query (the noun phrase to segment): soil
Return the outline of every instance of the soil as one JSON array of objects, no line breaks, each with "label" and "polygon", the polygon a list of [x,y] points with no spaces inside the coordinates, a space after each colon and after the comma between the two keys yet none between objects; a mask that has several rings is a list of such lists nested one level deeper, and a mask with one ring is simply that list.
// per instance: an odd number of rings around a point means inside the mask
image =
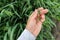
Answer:
[{"label": "soil", "polygon": [[57,26],[54,28],[53,29],[53,34],[56,40],[60,40],[60,22],[59,21],[55,21],[55,22]]}]

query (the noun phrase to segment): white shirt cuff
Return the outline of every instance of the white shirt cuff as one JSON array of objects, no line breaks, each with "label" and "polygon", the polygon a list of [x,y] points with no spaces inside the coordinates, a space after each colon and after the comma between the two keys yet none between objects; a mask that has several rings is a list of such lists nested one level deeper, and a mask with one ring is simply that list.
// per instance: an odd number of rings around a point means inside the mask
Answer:
[{"label": "white shirt cuff", "polygon": [[17,40],[35,40],[36,38],[33,34],[26,29],[25,29]]}]

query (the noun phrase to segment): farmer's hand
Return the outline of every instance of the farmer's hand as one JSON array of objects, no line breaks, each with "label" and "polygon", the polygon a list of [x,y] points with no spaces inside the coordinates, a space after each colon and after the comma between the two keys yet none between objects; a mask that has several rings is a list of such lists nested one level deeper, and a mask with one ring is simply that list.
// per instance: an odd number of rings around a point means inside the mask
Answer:
[{"label": "farmer's hand", "polygon": [[[41,8],[35,9],[35,10],[30,16],[27,22],[26,29],[30,31],[34,36],[37,36],[41,30],[42,26],[42,24],[45,20],[45,14],[49,11],[47,9],[43,9],[41,6]],[[38,11],[39,9],[40,13],[39,15]],[[39,19],[40,17],[40,21]]]}]

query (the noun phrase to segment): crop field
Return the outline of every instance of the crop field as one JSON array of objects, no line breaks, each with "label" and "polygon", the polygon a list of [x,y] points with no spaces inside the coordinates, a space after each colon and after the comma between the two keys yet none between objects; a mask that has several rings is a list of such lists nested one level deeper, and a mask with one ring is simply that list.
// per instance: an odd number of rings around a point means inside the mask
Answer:
[{"label": "crop field", "polygon": [[43,27],[41,31],[36,40],[55,40],[55,36],[54,38],[52,31],[52,28],[57,27],[53,19],[60,21],[60,0],[0,0],[0,40],[17,40],[17,39],[23,31],[25,29],[26,23],[28,18],[34,10],[40,7],[42,7],[48,9],[49,11],[46,15],[46,17],[45,20],[46,18],[45,22],[44,22],[42,27]]}]

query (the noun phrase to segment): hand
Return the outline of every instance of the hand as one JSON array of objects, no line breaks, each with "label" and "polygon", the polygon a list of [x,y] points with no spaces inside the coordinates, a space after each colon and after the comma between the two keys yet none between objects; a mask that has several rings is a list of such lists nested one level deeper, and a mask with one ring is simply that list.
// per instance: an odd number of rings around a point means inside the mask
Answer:
[{"label": "hand", "polygon": [[[30,16],[27,22],[26,29],[30,31],[34,36],[37,36],[41,30],[42,26],[42,24],[45,20],[45,14],[49,11],[47,9],[43,9],[41,6],[41,8],[35,9],[35,10]],[[41,13],[38,13],[38,9],[40,12]],[[40,17],[40,21],[39,19]]]}]

